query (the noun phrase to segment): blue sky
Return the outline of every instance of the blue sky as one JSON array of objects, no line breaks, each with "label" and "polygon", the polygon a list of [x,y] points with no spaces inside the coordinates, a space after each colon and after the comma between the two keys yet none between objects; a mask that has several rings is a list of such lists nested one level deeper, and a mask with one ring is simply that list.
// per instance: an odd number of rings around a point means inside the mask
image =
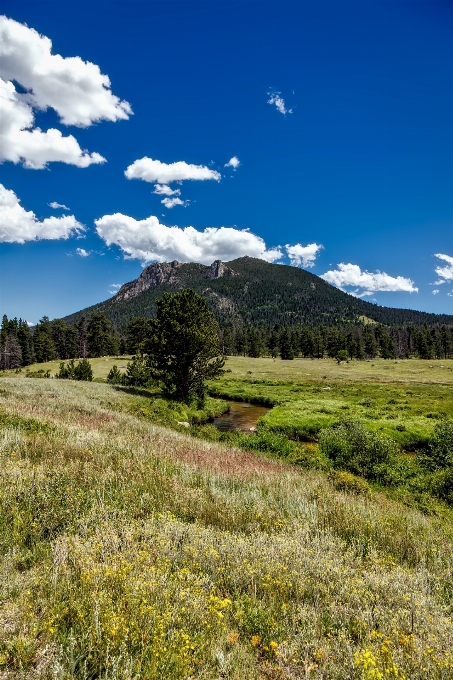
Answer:
[{"label": "blue sky", "polygon": [[[1,312],[35,322],[44,314],[57,318],[109,297],[118,285],[137,277],[144,263],[174,259],[208,262],[247,254],[305,267],[343,289],[382,305],[453,314],[453,5],[450,1],[272,2],[257,1],[163,2],[35,2],[2,0],[3,34],[0,70],[13,121],[0,142],[3,211],[0,215]],[[74,138],[71,144],[47,134],[51,128]],[[53,201],[70,209],[50,208]],[[234,157],[240,165],[224,167]],[[169,205],[176,198],[184,205]]]}]

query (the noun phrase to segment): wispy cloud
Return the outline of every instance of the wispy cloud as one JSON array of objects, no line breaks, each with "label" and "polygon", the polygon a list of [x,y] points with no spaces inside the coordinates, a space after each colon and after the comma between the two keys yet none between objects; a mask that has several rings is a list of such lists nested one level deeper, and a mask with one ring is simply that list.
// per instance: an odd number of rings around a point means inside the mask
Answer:
[{"label": "wispy cloud", "polygon": [[437,266],[435,269],[436,274],[441,278],[433,284],[435,285],[439,285],[453,280],[453,257],[443,254],[438,253],[434,256],[447,263],[445,266]]},{"label": "wispy cloud", "polygon": [[89,252],[82,248],[77,248],[76,250],[76,254],[84,258],[89,256],[90,254]]},{"label": "wispy cloud", "polygon": [[113,295],[114,294],[116,294],[123,284],[118,284],[112,283],[114,284],[110,284],[109,289],[109,293]]},{"label": "wispy cloud", "polygon": [[275,105],[278,111],[284,115],[293,113],[293,109],[287,109],[285,103],[284,99],[280,95],[282,93],[274,91],[270,91],[267,93],[270,98],[266,102],[271,105]]},{"label": "wispy cloud", "polygon": [[182,206],[186,207],[190,204],[188,200],[184,201],[178,197],[171,198],[169,197],[165,197],[161,202],[167,209],[171,209],[176,206]]},{"label": "wispy cloud", "polygon": [[164,184],[160,184],[156,183],[154,187],[154,189],[153,193],[160,195],[169,196],[180,196],[181,192],[179,189],[173,189],[172,190],[170,186]]},{"label": "wispy cloud", "polygon": [[62,209],[68,211],[70,210],[70,208],[63,204],[60,204],[54,201],[50,203],[48,203],[49,207],[53,208],[54,209]]},{"label": "wispy cloud", "polygon": [[434,289],[432,292],[433,295],[435,295],[439,294],[440,290],[439,292],[439,289]]}]

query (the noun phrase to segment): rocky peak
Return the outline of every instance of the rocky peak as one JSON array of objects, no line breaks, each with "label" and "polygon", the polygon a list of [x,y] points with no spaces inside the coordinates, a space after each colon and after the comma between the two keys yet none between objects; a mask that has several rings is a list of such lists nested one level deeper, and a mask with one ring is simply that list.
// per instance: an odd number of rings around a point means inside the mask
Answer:
[{"label": "rocky peak", "polygon": [[125,284],[121,287],[116,296],[116,301],[121,301],[133,297],[150,288],[164,284],[171,284],[176,282],[178,270],[183,264],[175,260],[170,263],[154,263],[145,268],[138,278],[131,282]]},{"label": "rocky peak", "polygon": [[233,270],[228,266],[220,260],[216,260],[208,267],[208,271],[206,273],[206,278],[211,279],[216,279],[224,277],[238,276],[239,274]]}]

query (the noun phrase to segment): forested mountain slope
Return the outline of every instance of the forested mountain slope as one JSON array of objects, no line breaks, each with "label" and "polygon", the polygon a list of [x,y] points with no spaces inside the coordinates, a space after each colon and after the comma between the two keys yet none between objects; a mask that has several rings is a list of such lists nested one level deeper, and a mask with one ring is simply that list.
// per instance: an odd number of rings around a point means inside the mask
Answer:
[{"label": "forested mountain slope", "polygon": [[224,264],[218,260],[210,266],[193,263],[182,264],[178,262],[153,264],[147,267],[135,281],[125,284],[114,297],[66,317],[68,323],[75,323],[84,315],[89,316],[96,311],[102,311],[121,330],[133,316],[153,317],[155,310],[155,301],[165,292],[174,292],[189,287],[205,297],[222,326],[239,325],[268,326],[278,323],[284,325],[339,325],[359,322],[361,317],[377,322],[389,325],[453,324],[453,315],[440,315],[404,309],[391,308],[375,305],[341,291],[310,272],[290,266],[268,263],[257,258],[243,257]]}]

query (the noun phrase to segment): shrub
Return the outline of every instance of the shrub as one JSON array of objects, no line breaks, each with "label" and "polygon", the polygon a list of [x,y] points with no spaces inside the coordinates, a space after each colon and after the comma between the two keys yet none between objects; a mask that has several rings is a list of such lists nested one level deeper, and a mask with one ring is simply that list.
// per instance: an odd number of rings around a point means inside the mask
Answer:
[{"label": "shrub", "polygon": [[107,376],[107,382],[110,384],[124,384],[124,374],[118,369],[116,365],[114,365],[109,372]]},{"label": "shrub", "polygon": [[441,421],[435,425],[429,453],[434,468],[440,469],[452,466],[453,468],[453,421],[447,418],[443,417]]},{"label": "shrub", "polygon": [[61,361],[59,371],[56,375],[56,378],[60,379],[64,379],[84,381],[93,381],[93,373],[91,365],[87,359],[83,359],[76,365],[74,359],[72,359],[66,364]]},{"label": "shrub", "polygon": [[152,378],[150,369],[145,358],[139,355],[132,357],[132,361],[127,364],[126,373],[122,378],[124,384],[139,387],[144,387],[155,384]]},{"label": "shrub", "polygon": [[431,489],[433,494],[445,501],[453,505],[453,465],[451,467],[434,472],[431,478]]},{"label": "shrub", "polygon": [[323,430],[319,437],[320,451],[326,456],[333,461],[335,467],[366,477],[373,478],[377,477],[377,466],[387,463],[398,453],[398,446],[390,439],[378,433],[371,432],[358,422],[352,421],[343,421]]},{"label": "shrub", "polygon": [[366,480],[351,473],[346,471],[332,471],[329,476],[329,478],[336,490],[365,495],[370,492],[370,488]]}]

